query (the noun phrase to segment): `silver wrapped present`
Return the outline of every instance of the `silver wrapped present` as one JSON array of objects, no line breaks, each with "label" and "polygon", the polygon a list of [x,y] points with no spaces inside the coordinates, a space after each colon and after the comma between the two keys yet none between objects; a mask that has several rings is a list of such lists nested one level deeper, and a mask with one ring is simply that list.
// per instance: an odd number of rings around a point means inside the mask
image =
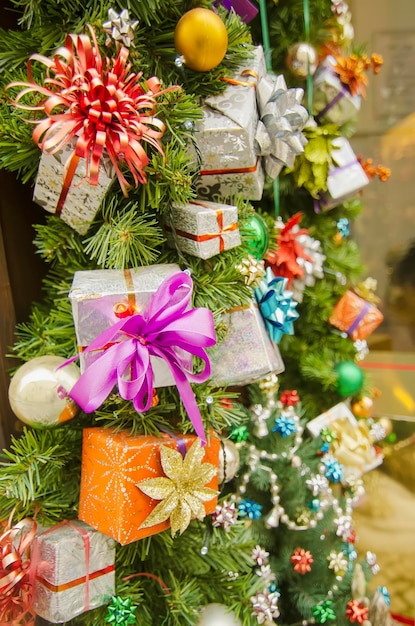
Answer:
[{"label": "silver wrapped present", "polygon": [[348,86],[341,81],[339,75],[335,72],[334,68],[336,61],[334,57],[328,56],[318,68],[313,78],[313,113],[319,123],[333,123],[341,125],[356,118],[361,106],[361,95],[353,96]]},{"label": "silver wrapped present", "polygon": [[167,227],[168,233],[168,240],[184,252],[203,259],[207,259],[221,252],[235,247],[241,244],[241,240],[238,225],[238,212],[235,206],[200,200],[196,200],[184,206],[173,205],[171,213],[172,217],[172,225]]},{"label": "silver wrapped present", "polygon": [[33,592],[33,608],[37,615],[55,624],[65,622],[85,612],[107,603],[115,591],[115,573],[114,569],[115,549],[115,541],[79,520],[72,520],[60,524],[36,536],[32,550],[32,557],[36,564],[36,573]]},{"label": "silver wrapped present", "polygon": [[64,185],[65,171],[65,166],[74,149],[75,139],[54,155],[42,153],[39,165],[34,191],[33,200],[48,212],[58,214],[64,221],[81,235],[85,234],[99,209],[101,203],[109,188],[115,175],[109,159],[102,159],[99,170],[98,185],[91,185],[86,178],[86,163],[84,159],[80,159],[64,202],[62,208],[58,207],[61,194]]},{"label": "silver wrapped present", "polygon": [[297,88],[288,89],[283,76],[279,75],[268,74],[260,79],[257,86],[257,98],[260,117],[256,135],[256,139],[258,146],[258,153],[264,157],[264,163],[266,174],[275,180],[284,166],[293,167],[296,155],[303,153],[307,141],[302,131],[310,116],[302,103],[304,93],[303,89]]},{"label": "silver wrapped present", "polygon": [[[77,341],[79,347],[81,372],[85,371],[86,367],[99,357],[99,353],[89,352],[83,354],[83,349],[90,344],[93,339],[124,317],[136,313],[141,313],[152,295],[166,278],[172,274],[181,271],[179,266],[175,264],[160,264],[152,266],[146,266],[132,270],[89,270],[76,272],[69,295],[71,301]],[[158,357],[150,356],[154,374],[154,388],[175,385],[172,373],[166,362]],[[191,370],[191,356],[183,352],[183,362]]]},{"label": "silver wrapped present", "polygon": [[216,194],[223,197],[239,194],[246,199],[261,200],[264,182],[264,173],[257,153],[255,139],[258,121],[258,114],[256,98],[256,84],[259,78],[265,74],[265,62],[262,47],[257,47],[253,58],[234,76],[229,80],[230,84],[222,94],[205,98],[203,109],[203,119],[197,123],[195,137],[201,161],[201,172],[196,184],[199,197],[212,197]]},{"label": "silver wrapped present", "polygon": [[254,303],[231,310],[225,313],[223,322],[227,328],[225,337],[210,353],[212,370],[211,381],[213,385],[245,385],[261,380],[272,373],[277,374],[284,371],[284,365],[278,347],[270,339],[258,306]]},{"label": "silver wrapped present", "polygon": [[348,140],[344,137],[337,137],[332,142],[333,147],[332,156],[332,164],[329,170],[327,181],[327,185],[328,191],[320,196],[319,203],[321,209],[328,210],[355,196],[358,192],[368,184],[369,180],[362,166],[358,160]]}]

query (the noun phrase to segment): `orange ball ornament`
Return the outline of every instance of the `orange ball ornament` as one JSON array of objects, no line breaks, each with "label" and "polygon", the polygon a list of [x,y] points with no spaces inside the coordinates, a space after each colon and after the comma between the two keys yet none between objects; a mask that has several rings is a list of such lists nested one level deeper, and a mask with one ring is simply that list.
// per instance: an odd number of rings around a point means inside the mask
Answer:
[{"label": "orange ball ornament", "polygon": [[180,19],[176,26],[174,37],[174,42],[176,50],[183,56],[184,63],[191,69],[202,72],[211,70],[217,66],[223,59],[226,53],[228,44],[228,37],[227,30],[224,23],[218,15],[210,9],[200,8],[195,8],[185,13]]}]

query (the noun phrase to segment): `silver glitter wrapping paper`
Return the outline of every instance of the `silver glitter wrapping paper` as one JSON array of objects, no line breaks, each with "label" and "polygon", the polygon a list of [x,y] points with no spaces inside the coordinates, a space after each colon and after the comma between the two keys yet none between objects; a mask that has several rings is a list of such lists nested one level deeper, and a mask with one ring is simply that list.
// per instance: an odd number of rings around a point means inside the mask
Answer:
[{"label": "silver glitter wrapping paper", "polygon": [[[33,608],[38,615],[53,623],[62,623],[86,611],[97,607],[107,602],[114,593],[115,587],[114,561],[115,557],[115,541],[79,520],[74,520],[67,524],[59,525],[53,529],[45,531],[36,537],[32,555],[36,550],[38,562],[33,597]],[[75,526],[88,534],[90,544],[89,567],[89,602],[87,605],[86,582],[81,580],[86,576],[87,561],[83,536],[71,526]],[[50,587],[60,587],[69,583],[75,583],[64,590],[54,590]]]},{"label": "silver glitter wrapping paper", "polygon": [[328,210],[340,204],[346,200],[354,196],[365,186],[370,182],[363,168],[359,162],[348,140],[342,136],[334,139],[332,143],[335,148],[332,153],[332,158],[335,162],[329,171],[327,182],[328,192],[324,194],[320,201],[320,205],[323,210]]},{"label": "silver glitter wrapping paper", "polygon": [[216,385],[242,385],[249,384],[262,379],[272,373],[278,374],[284,371],[284,365],[277,345],[272,342],[269,337],[258,307],[253,302],[245,308],[236,309],[226,313],[224,321],[228,329],[224,340],[215,348],[210,351],[212,370],[211,382]]},{"label": "silver glitter wrapping paper", "polygon": [[[83,353],[82,349],[88,345],[101,333],[119,320],[114,313],[114,306],[119,303],[128,304],[130,295],[134,301],[136,312],[140,313],[145,307],[152,295],[166,278],[176,272],[180,271],[180,267],[175,264],[160,264],[152,266],[146,266],[133,270],[90,270],[76,272],[69,295],[71,302],[77,340],[80,351],[80,364],[81,372],[85,371],[86,367],[99,357],[99,353]],[[154,388],[175,385],[173,376],[169,367],[161,358],[151,356],[151,361],[154,373]],[[191,370],[191,357],[186,354],[183,358],[187,367]]]},{"label": "silver glitter wrapping paper", "polygon": [[[183,206],[172,205],[173,230],[168,235],[169,242],[176,242],[178,248],[184,252],[203,259],[207,259],[221,252],[221,242],[225,251],[241,244],[240,233],[237,225],[238,219],[237,207],[229,205],[206,201],[196,201]],[[204,241],[196,241],[192,236],[215,235]],[[222,231],[219,222],[221,216],[222,222]],[[235,225],[235,230],[226,230]]]},{"label": "silver glitter wrapping paper", "polygon": [[336,64],[334,57],[328,56],[318,68],[313,78],[313,114],[316,116],[341,93],[342,97],[321,116],[321,120],[325,123],[331,122],[336,124],[341,125],[356,118],[361,106],[361,95],[354,96],[349,92],[348,87],[342,83],[339,76],[333,69]]},{"label": "silver glitter wrapping paper", "polygon": [[[245,199],[261,200],[264,181],[264,174],[261,162],[258,156],[255,138],[258,122],[258,114],[255,85],[229,85],[223,93],[205,99],[203,109],[203,119],[196,124],[195,139],[200,153],[202,174],[196,184],[199,197],[211,197],[214,193],[224,197],[240,193]],[[233,78],[242,82],[257,83],[257,76],[243,75],[244,70],[252,70],[260,78],[266,73],[264,56],[262,47],[257,47],[253,58],[248,60],[245,66],[241,68]],[[251,170],[243,172],[234,171],[239,169]]]},{"label": "silver glitter wrapping paper", "polygon": [[[98,185],[91,185],[87,179],[83,180],[86,175],[85,159],[80,159],[61,213],[61,217],[68,225],[81,234],[85,234],[94,218],[107,191],[114,177],[112,166],[109,160],[103,160],[100,169]],[[34,202],[41,206],[50,213],[55,213],[58,201],[63,185],[64,178],[63,174],[65,165],[75,146],[74,140],[54,155],[42,154],[39,165],[33,197]]]}]

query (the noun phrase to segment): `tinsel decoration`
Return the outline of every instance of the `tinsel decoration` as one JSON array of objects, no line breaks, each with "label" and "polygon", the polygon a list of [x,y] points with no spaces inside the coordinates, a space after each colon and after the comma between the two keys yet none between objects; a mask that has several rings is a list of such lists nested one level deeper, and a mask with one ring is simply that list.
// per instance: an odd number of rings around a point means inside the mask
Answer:
[{"label": "tinsel decoration", "polygon": [[304,265],[299,263],[301,258],[304,262],[314,263],[313,258],[307,254],[299,238],[304,235],[308,235],[308,230],[298,226],[303,216],[302,212],[298,212],[289,219],[283,227],[279,229],[276,241],[278,249],[267,252],[265,259],[267,267],[271,267],[275,275],[287,278],[287,284],[289,287],[295,278],[304,278]]},{"label": "tinsel decoration", "polygon": [[271,409],[268,407],[261,404],[256,404],[250,407],[252,419],[254,423],[253,432],[254,436],[261,438],[267,437],[269,433],[267,422],[271,415]]},{"label": "tinsel decoration", "polygon": [[275,276],[269,266],[266,271],[266,275],[259,287],[255,289],[255,294],[271,340],[278,344],[284,334],[294,335],[294,321],[298,319],[299,315],[296,310],[297,304],[292,298],[292,292],[286,290],[287,283],[287,279]]},{"label": "tinsel decoration", "polygon": [[214,477],[218,470],[216,466],[210,463],[203,463],[204,451],[200,439],[196,439],[187,452],[184,459],[179,451],[162,445],[160,447],[160,455],[161,463],[165,476],[144,480],[136,486],[147,495],[160,502],[140,527],[146,528],[170,519],[172,537],[178,532],[182,534],[188,526],[192,518],[203,520],[206,514],[203,503],[211,500],[217,495],[217,491],[204,486]]},{"label": "tinsel decoration", "polygon": [[253,287],[257,287],[261,281],[265,274],[264,260],[258,260],[251,255],[249,255],[244,259],[242,260],[240,264],[236,265],[236,269],[241,273],[245,280],[245,284]]},{"label": "tinsel decoration", "polygon": [[369,611],[368,607],[361,602],[357,600],[352,600],[347,603],[346,607],[346,612],[345,614],[349,621],[353,623],[357,623],[361,625],[369,618]]},{"label": "tinsel decoration", "polygon": [[134,41],[135,31],[139,24],[138,20],[131,20],[127,9],[123,9],[119,14],[113,9],[111,7],[108,11],[108,21],[103,23],[103,30],[109,35],[106,41],[106,45],[110,45],[114,41],[123,45],[127,48],[134,47]]},{"label": "tinsel decoration", "polygon": [[[89,34],[68,34],[64,47],[59,47],[52,59],[38,54],[31,55],[28,65],[28,82],[12,82],[7,88],[22,87],[13,103],[17,108],[33,112],[33,118],[29,121],[34,124],[33,139],[44,153],[55,154],[75,138],[75,146],[66,164],[66,172],[58,207],[63,205],[80,159],[85,159],[87,168],[87,180],[92,185],[97,185],[101,163],[104,156],[109,157],[125,196],[131,184],[124,176],[121,165],[126,164],[132,175],[135,185],[146,182],[145,167],[150,161],[143,147],[144,141],[164,155],[161,141],[165,128],[164,123],[155,116],[157,97],[177,87],[161,90],[159,78],[154,77],[144,81],[140,73],[134,73],[128,60],[129,50],[122,45],[115,58],[101,58],[94,30],[88,25]],[[32,74],[32,64],[36,61],[47,68],[44,84],[37,85]],[[21,104],[28,95],[31,104]],[[37,104],[32,102],[38,96]]]},{"label": "tinsel decoration", "polygon": [[303,548],[297,547],[291,556],[290,560],[294,567],[293,568],[295,572],[304,575],[311,571],[311,566],[314,560],[310,551]]},{"label": "tinsel decoration", "polygon": [[257,520],[261,518],[263,506],[248,498],[241,500],[238,504],[238,514],[239,518],[244,519]]},{"label": "tinsel decoration", "polygon": [[278,601],[279,597],[279,593],[266,590],[257,593],[249,599],[253,607],[252,615],[257,618],[258,624],[263,624],[271,622],[279,616]]},{"label": "tinsel decoration", "polygon": [[104,619],[105,622],[116,626],[126,626],[136,624],[137,617],[135,613],[137,606],[132,605],[132,598],[122,598],[118,596],[113,596],[109,605],[107,614]]},{"label": "tinsel decoration", "polygon": [[212,525],[217,528],[222,528],[225,532],[229,532],[231,528],[236,522],[238,513],[234,502],[224,501],[217,505],[216,509],[212,515]]},{"label": "tinsel decoration", "polygon": [[335,620],[336,616],[333,606],[333,602],[329,600],[326,600],[312,607],[312,614],[314,618],[317,623],[323,624],[328,621]]},{"label": "tinsel decoration", "polygon": [[307,141],[302,131],[309,118],[308,112],[302,105],[304,90],[299,88],[287,88],[283,75],[276,76],[268,73],[257,83],[257,97],[260,119],[257,130],[256,138],[259,148],[259,154],[265,157],[265,171],[273,180],[277,177],[284,166],[292,167],[296,156],[303,152]]}]

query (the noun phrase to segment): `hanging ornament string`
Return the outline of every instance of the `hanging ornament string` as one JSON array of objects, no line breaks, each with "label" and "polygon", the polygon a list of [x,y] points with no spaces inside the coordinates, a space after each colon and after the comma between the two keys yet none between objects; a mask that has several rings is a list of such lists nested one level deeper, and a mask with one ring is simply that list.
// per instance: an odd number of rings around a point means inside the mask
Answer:
[{"label": "hanging ornament string", "polygon": [[[313,94],[312,75],[310,68],[310,59],[307,54],[307,108],[309,113],[312,114],[312,98]],[[303,0],[304,14],[305,36],[306,42],[309,43],[310,39],[310,9],[309,0]]]},{"label": "hanging ornament string", "polygon": [[[273,73],[272,72],[271,47],[270,42],[269,29],[267,13],[266,0],[259,0],[260,12],[260,16],[265,62],[267,72]],[[274,210],[276,220],[279,216],[280,212],[280,200],[279,181],[277,176],[273,182]]]}]

